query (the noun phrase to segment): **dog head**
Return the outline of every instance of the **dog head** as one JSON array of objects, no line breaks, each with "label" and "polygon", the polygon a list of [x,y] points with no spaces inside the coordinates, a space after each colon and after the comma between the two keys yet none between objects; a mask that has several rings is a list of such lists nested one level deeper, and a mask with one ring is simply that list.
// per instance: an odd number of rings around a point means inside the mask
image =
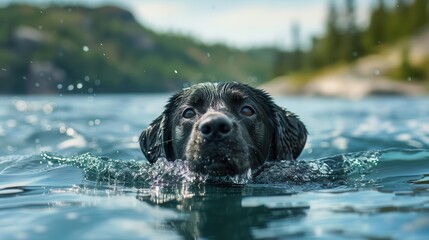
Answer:
[{"label": "dog head", "polygon": [[165,107],[164,112],[143,131],[140,137],[140,146],[144,155],[152,163],[162,156],[170,160],[181,159],[189,161],[190,165],[195,171],[216,175],[235,175],[260,166],[267,160],[289,160],[296,159],[304,147],[307,136],[306,128],[296,115],[276,105],[268,94],[261,90],[239,83],[202,83],[185,89],[172,96]]}]

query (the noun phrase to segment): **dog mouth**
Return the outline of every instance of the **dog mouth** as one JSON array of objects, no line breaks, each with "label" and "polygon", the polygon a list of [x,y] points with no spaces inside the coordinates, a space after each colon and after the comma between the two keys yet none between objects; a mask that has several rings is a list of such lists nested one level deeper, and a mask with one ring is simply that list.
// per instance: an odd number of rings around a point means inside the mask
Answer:
[{"label": "dog mouth", "polygon": [[233,143],[226,141],[227,142],[215,143],[203,143],[198,147],[199,151],[191,157],[187,158],[189,160],[191,168],[195,171],[200,173],[205,174],[216,176],[222,176],[229,175],[231,176],[243,173],[250,168],[249,157],[245,150],[241,148],[243,146],[238,146],[237,147],[238,143]]},{"label": "dog mouth", "polygon": [[215,176],[234,175],[239,174],[245,170],[245,169],[242,170],[237,168],[231,164],[231,159],[228,157],[221,157],[217,156],[219,157],[205,157],[193,162],[195,163],[191,165],[193,165],[195,171],[203,174],[207,174]]}]

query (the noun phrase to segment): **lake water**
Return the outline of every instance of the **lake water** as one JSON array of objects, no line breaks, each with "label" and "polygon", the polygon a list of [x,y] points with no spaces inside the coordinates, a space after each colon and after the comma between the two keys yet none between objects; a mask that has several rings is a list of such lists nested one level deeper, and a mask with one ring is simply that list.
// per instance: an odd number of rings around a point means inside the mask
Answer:
[{"label": "lake water", "polygon": [[162,110],[169,95],[110,95],[84,96],[0,97],[0,239],[268,239],[427,239],[429,233],[429,98],[407,98],[397,97],[371,98],[359,101],[302,97],[276,98],[276,103],[298,114],[310,132],[308,143],[298,162],[284,162],[268,163],[255,178],[240,176],[225,179],[211,179],[188,171],[186,162],[178,161],[172,163],[161,160],[152,166],[147,164],[137,144],[139,134]]}]

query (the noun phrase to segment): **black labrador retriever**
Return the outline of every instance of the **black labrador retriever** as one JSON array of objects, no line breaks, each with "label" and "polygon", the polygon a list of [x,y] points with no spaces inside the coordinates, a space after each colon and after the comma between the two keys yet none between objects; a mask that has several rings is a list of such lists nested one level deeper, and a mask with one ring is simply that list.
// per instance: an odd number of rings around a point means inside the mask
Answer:
[{"label": "black labrador retriever", "polygon": [[162,114],[157,118],[142,132],[139,142],[143,153],[152,164],[162,157],[172,161],[179,159],[189,161],[192,170],[205,174],[216,175],[234,175],[243,173],[249,169],[256,169],[268,160],[294,160],[299,156],[306,142],[307,136],[307,131],[304,125],[296,115],[276,105],[268,94],[262,90],[256,89],[248,85],[235,83],[205,83],[194,85],[177,93],[170,98]]}]

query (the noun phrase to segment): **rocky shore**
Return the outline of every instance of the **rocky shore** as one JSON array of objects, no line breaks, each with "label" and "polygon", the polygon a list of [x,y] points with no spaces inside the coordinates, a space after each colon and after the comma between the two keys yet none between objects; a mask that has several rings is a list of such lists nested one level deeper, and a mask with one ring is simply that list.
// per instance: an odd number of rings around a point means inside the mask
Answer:
[{"label": "rocky shore", "polygon": [[409,83],[395,81],[384,77],[379,77],[369,76],[367,77],[354,74],[349,71],[340,71],[336,73],[318,77],[306,84],[300,85],[293,83],[293,81],[288,81],[287,77],[280,77],[260,86],[261,88],[274,95],[298,95],[315,96],[351,98],[356,99],[368,96],[381,95],[395,95],[416,96],[429,94],[426,86],[420,83],[414,83],[411,79]]},{"label": "rocky shore", "polygon": [[334,97],[357,98],[374,95],[401,95],[412,96],[425,95],[429,94],[429,84],[427,79],[415,79],[411,78],[395,80],[388,77],[388,73],[401,65],[403,50],[409,48],[409,61],[413,64],[424,64],[429,58],[429,29],[428,29],[406,41],[404,41],[389,49],[384,50],[382,53],[362,57],[351,65],[333,68],[315,75],[304,82],[297,80],[287,76],[282,76],[259,86],[274,95],[300,95],[319,96]]}]

